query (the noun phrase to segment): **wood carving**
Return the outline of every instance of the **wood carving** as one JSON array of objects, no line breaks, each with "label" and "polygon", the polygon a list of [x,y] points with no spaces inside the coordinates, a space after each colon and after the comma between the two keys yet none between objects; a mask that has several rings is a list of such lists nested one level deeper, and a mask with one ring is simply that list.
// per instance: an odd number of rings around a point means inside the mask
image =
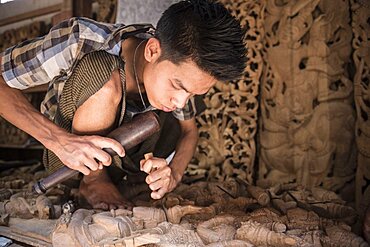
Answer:
[{"label": "wood carving", "polygon": [[97,21],[105,22],[110,23],[115,23],[116,15],[117,15],[116,10],[117,12],[117,0],[95,0],[98,2],[99,8],[97,15]]},{"label": "wood carving", "polygon": [[166,212],[167,220],[171,223],[179,224],[183,216],[184,217],[186,215],[190,215],[202,213],[205,210],[201,207],[199,207],[190,205],[182,206],[178,205],[166,210]]},{"label": "wood carving", "polygon": [[164,211],[162,209],[149,207],[134,207],[133,210],[133,215],[136,219],[140,219],[144,221],[143,223],[145,228],[151,228],[155,227],[160,223],[164,221],[166,221],[166,215]]},{"label": "wood carving", "polygon": [[163,247],[178,246],[195,246],[204,247],[204,244],[196,232],[185,228],[180,225],[168,223],[169,222],[163,222],[157,227],[150,230],[151,235],[148,235],[159,239],[155,246]]},{"label": "wood carving", "polygon": [[331,2],[327,0],[266,1],[264,57],[266,65],[262,79],[261,102],[261,126],[260,130],[261,152],[259,180],[268,180],[270,185],[294,180],[303,185],[311,187],[323,184],[327,188],[334,190],[342,189],[353,177],[355,165],[353,151],[353,144],[354,112],[350,102],[353,91],[353,84],[349,77],[347,70],[350,61],[351,45],[351,32],[349,24],[349,1],[339,1],[334,9]]},{"label": "wood carving", "polygon": [[17,44],[23,41],[34,38],[44,35],[49,27],[43,22],[34,22],[30,24],[16,29],[10,29],[0,34],[0,51],[4,51],[5,49],[9,47]]},{"label": "wood carving", "polygon": [[0,203],[0,215],[8,214],[12,217],[18,217],[26,219],[30,219],[36,217],[40,219],[52,219],[56,217],[54,210],[53,204],[51,202],[46,196],[42,195],[38,196],[37,198],[29,197],[24,193],[19,193],[11,196],[9,200],[6,200]]},{"label": "wood carving", "polygon": [[[33,173],[37,170],[35,166],[25,169],[24,167],[0,173],[0,177],[9,180],[22,178],[25,186],[17,190],[18,194],[0,202],[0,224],[11,228],[15,218],[20,222],[21,218],[52,218],[50,209],[54,209],[55,217],[59,218],[50,239],[45,239],[55,246],[137,246],[147,244],[152,244],[156,246],[173,246],[190,243],[194,246],[234,246],[269,245],[278,246],[282,244],[289,246],[294,240],[297,246],[314,246],[318,241],[331,246],[333,236],[338,239],[348,235],[353,244],[364,240],[355,235],[349,235],[351,228],[346,219],[353,213],[352,209],[345,206],[340,197],[325,190],[315,188],[308,190],[296,184],[282,184],[269,188],[253,188],[268,193],[272,202],[268,206],[263,206],[246,191],[245,183],[240,183],[240,179],[229,179],[221,183],[200,181],[191,185],[182,184],[165,199],[147,203],[150,207],[134,207],[132,211],[120,209],[104,212],[82,209],[74,212],[76,205],[71,202],[62,205],[62,200],[71,190],[61,186],[48,191],[47,196],[33,197],[27,192],[29,188],[27,184],[34,179]],[[284,212],[276,210],[274,203],[275,199],[292,206]],[[12,189],[5,189],[4,198],[13,193]],[[341,233],[332,233],[339,227]],[[331,229],[330,235],[326,233],[326,229]],[[0,226],[0,235],[4,233]],[[27,172],[31,176],[23,176]],[[197,202],[204,203],[201,207]],[[207,201],[201,200],[203,196]],[[35,228],[40,227],[35,223]],[[63,214],[59,217],[61,210]]]},{"label": "wood carving", "polygon": [[[353,54],[353,58],[356,68],[354,76],[354,96],[357,116],[355,129],[356,141],[358,151],[357,156],[356,192],[356,207],[360,215],[364,216],[367,207],[370,207],[370,165],[370,118],[370,49],[370,25],[369,21],[370,15],[370,5],[369,1],[361,0],[351,0],[352,20],[352,28],[354,37],[352,43],[354,51]],[[368,219],[368,223],[370,226],[370,219]]]},{"label": "wood carving", "polygon": [[287,211],[287,225],[288,229],[302,229],[307,231],[318,230],[320,224],[320,220],[319,216],[315,213],[311,211],[307,211],[303,209],[299,208],[295,208]]},{"label": "wood carving", "polygon": [[222,241],[233,240],[236,233],[235,225],[234,227],[233,225],[234,221],[234,217],[228,216],[219,216],[211,219],[207,221],[200,223],[197,227],[197,232],[198,234],[205,244],[208,244]]},{"label": "wood carving", "polygon": [[[105,212],[94,214],[94,210],[78,209],[73,215],[68,222],[59,222],[53,232],[52,239],[53,246],[69,246],[73,247],[86,246],[114,246],[115,243],[121,243],[121,246],[135,246],[130,244],[135,243],[135,238],[139,236],[133,234],[138,231],[137,227],[131,218],[132,217],[116,215],[114,218],[111,212]],[[145,244],[148,243],[154,243],[158,241],[156,238],[146,241],[137,239],[137,243]]]},{"label": "wood carving", "polygon": [[330,244],[332,244],[332,246],[345,247],[349,246],[354,247],[369,247],[369,244],[365,242],[362,238],[349,231],[336,226],[332,226],[325,229],[326,232],[330,240]]},{"label": "wood carving", "polygon": [[241,227],[237,231],[236,238],[246,241],[258,246],[273,246],[277,247],[294,246],[297,241],[293,238],[281,233],[277,233],[267,229],[267,228],[256,222],[248,221],[243,223]]},{"label": "wood carving", "polygon": [[366,212],[365,215],[365,219],[363,225],[363,232],[365,240],[368,240],[366,241],[370,242],[370,207],[369,207]]},{"label": "wood carving", "polygon": [[287,229],[286,222],[285,218],[282,217],[270,209],[268,208],[261,208],[255,210],[245,217],[239,217],[238,220],[241,221],[253,221],[258,223],[270,230],[278,233],[282,233],[286,232]]},{"label": "wood carving", "polygon": [[208,244],[207,247],[254,247],[254,245],[249,243],[245,241],[239,240],[225,240],[227,241],[222,241],[215,243]]},{"label": "wood carving", "polygon": [[204,98],[207,109],[196,118],[199,126],[199,140],[195,158],[200,169],[209,171],[208,176],[213,179],[222,181],[227,177],[231,177],[235,174],[239,177],[248,181],[252,182],[256,149],[254,138],[257,128],[257,115],[258,103],[257,99],[260,75],[262,70],[261,45],[261,39],[263,30],[262,19],[262,3],[254,1],[236,0],[238,1],[220,0],[231,12],[236,18],[240,20],[243,27],[247,29],[247,33],[245,40],[248,44],[248,50],[247,55],[249,60],[243,77],[238,81],[216,84]]}]

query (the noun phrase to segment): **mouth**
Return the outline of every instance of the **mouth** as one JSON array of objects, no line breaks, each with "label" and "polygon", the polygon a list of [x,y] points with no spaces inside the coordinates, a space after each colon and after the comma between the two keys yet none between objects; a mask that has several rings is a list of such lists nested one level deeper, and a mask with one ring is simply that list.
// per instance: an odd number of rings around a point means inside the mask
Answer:
[{"label": "mouth", "polygon": [[170,108],[163,105],[162,106],[162,110],[166,112],[171,112],[175,110],[177,108],[174,107]]}]

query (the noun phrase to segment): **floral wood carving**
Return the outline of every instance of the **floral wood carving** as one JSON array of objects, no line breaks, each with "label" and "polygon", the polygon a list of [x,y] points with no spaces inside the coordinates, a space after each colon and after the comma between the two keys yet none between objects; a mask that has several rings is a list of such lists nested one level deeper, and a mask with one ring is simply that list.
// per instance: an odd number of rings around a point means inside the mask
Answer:
[{"label": "floral wood carving", "polygon": [[263,5],[255,1],[236,0],[238,1],[222,0],[221,1],[241,23],[242,27],[247,29],[247,34],[245,40],[248,48],[247,52],[248,62],[247,67],[243,76],[239,81],[235,81],[216,84],[204,98],[207,108],[197,119],[199,127],[199,141],[195,157],[198,162],[197,170],[209,170],[208,176],[222,181],[227,177],[235,175],[250,182],[252,182],[256,150],[256,146],[254,138],[257,130],[257,115],[258,103],[257,99],[260,75],[262,70],[261,45],[261,39],[263,27],[261,14]]}]

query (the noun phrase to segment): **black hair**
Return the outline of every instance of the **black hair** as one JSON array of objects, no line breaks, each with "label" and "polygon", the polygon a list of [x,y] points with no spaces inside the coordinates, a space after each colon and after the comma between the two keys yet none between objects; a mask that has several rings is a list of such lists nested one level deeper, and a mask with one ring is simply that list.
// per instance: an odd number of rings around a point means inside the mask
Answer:
[{"label": "black hair", "polygon": [[240,26],[240,24],[228,11],[222,4],[209,0],[187,0],[171,5],[162,15],[157,24],[155,36],[160,42],[162,50],[160,61],[164,60],[168,60],[177,65],[189,59],[195,62],[199,68],[208,73],[220,81],[225,81],[237,79],[242,75],[246,65],[246,48],[243,40],[245,33]]}]

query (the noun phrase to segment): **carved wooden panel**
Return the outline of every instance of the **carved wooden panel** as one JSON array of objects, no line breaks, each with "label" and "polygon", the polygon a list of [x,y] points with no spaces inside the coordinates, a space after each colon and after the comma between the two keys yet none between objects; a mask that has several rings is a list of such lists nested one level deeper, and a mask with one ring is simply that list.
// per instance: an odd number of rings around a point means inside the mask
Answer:
[{"label": "carved wooden panel", "polygon": [[[11,46],[15,45],[23,41],[40,36],[44,35],[49,28],[44,22],[33,22],[35,23],[15,29],[11,29],[6,31],[0,35],[0,52]],[[9,145],[21,145],[25,144],[29,137],[26,133],[15,127],[11,124],[2,118],[0,118],[0,144]],[[27,95],[28,99],[34,103],[35,106],[39,104],[34,100],[40,100],[33,96],[33,100],[31,95]]]},{"label": "carved wooden panel", "polygon": [[356,142],[358,150],[357,162],[356,187],[356,198],[357,208],[362,216],[367,208],[370,204],[370,138],[370,53],[370,24],[369,20],[370,16],[370,2],[365,0],[351,0],[352,18],[352,26],[354,38],[352,43],[354,51],[353,55],[353,59],[356,67],[356,71],[354,77],[354,84],[355,100],[357,116],[355,133],[356,135]]},{"label": "carved wooden panel", "polygon": [[110,23],[115,23],[117,11],[117,0],[95,0],[97,1],[99,6],[96,19],[98,21]]},{"label": "carved wooden panel", "polygon": [[24,26],[16,29],[10,29],[0,34],[0,51],[2,51],[9,47],[17,44],[22,41],[44,35],[48,27],[46,27],[45,23],[40,21],[39,22],[35,22],[29,25]]},{"label": "carved wooden panel", "polygon": [[333,190],[343,189],[354,177],[355,162],[354,147],[354,110],[351,105],[353,89],[353,83],[348,72],[348,67],[350,62],[352,33],[350,22],[349,0],[338,1],[320,0],[300,0],[296,1],[266,1],[264,56],[265,65],[261,85],[261,116],[260,141],[261,145],[259,179],[260,184],[278,183],[294,180],[309,187],[322,184],[327,188]]},{"label": "carved wooden panel", "polygon": [[248,59],[247,67],[243,76],[240,80],[216,84],[204,98],[207,108],[197,119],[199,126],[199,133],[200,137],[195,157],[198,162],[198,166],[194,167],[199,174],[203,171],[209,171],[208,176],[220,180],[226,179],[224,177],[237,176],[252,182],[256,150],[256,146],[254,138],[257,130],[257,116],[258,102],[257,97],[258,93],[259,81],[262,69],[261,48],[262,50],[261,38],[263,35],[262,15],[263,5],[255,1],[251,1],[239,0],[235,1],[227,0],[220,0],[241,23],[243,28],[247,28],[247,34],[245,38],[248,49],[247,53]]}]

